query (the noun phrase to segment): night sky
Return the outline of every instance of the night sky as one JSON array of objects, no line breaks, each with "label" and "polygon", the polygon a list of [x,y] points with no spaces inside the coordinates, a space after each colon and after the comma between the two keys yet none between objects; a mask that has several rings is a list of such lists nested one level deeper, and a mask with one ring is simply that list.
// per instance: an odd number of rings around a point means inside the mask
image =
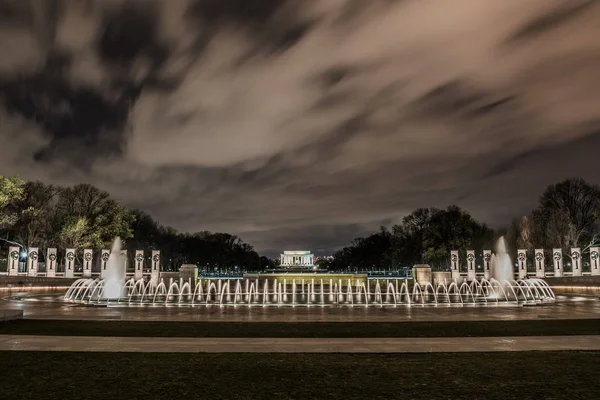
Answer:
[{"label": "night sky", "polygon": [[383,225],[391,225],[417,207],[459,205],[492,226],[504,226],[514,217],[530,211],[546,185],[573,176],[600,183],[600,2],[568,0],[288,0],[96,0],[0,0],[0,173],[64,185],[87,182],[106,190],[124,205],[145,210],[163,224],[185,231],[223,231],[239,235],[260,252],[272,254],[284,249],[304,248],[328,253]]}]

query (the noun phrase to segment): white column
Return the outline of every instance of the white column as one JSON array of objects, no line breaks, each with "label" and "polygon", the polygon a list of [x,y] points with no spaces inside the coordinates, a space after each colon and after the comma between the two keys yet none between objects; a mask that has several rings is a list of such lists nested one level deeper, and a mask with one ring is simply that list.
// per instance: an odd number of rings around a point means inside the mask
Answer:
[{"label": "white column", "polygon": [[535,263],[536,277],[540,278],[544,278],[545,276],[545,261],[544,250],[542,249],[535,249]]},{"label": "white column", "polygon": [[70,249],[66,249],[65,258],[65,277],[68,278],[73,278],[74,276],[74,271],[75,249],[71,248]]},{"label": "white column", "polygon": [[158,250],[153,250],[152,253],[152,263],[151,276],[151,280],[154,284],[158,284],[159,282],[160,268],[160,251]]},{"label": "white column", "polygon": [[484,279],[489,280],[491,276],[490,269],[491,271],[491,250],[483,250],[484,270]]},{"label": "white column", "polygon": [[596,276],[600,275],[600,248],[598,247],[591,247],[590,250],[590,262],[591,274],[592,276]]},{"label": "white column", "polygon": [[476,262],[475,251],[473,250],[467,250],[467,265],[468,281],[472,281],[476,279]]},{"label": "white column", "polygon": [[553,251],[553,259],[554,273],[554,277],[562,277],[563,275],[563,262],[562,249],[560,248],[554,248]]},{"label": "white column", "polygon": [[29,248],[29,252],[27,261],[28,269],[27,267],[28,272],[28,276],[37,276],[38,270],[38,248],[34,247],[30,247],[32,248]]},{"label": "white column", "polygon": [[576,247],[578,248],[571,248],[571,256],[572,272],[572,276],[582,276],[581,254],[580,249],[580,248]]},{"label": "white column", "polygon": [[125,274],[127,271],[127,267],[128,263],[127,256],[127,250],[121,250],[120,253],[123,258],[124,262],[124,268]]},{"label": "white column", "polygon": [[56,267],[57,253],[57,249],[55,248],[48,248],[47,250],[46,261],[46,276],[49,277],[55,277],[56,275]]},{"label": "white column", "polygon": [[527,274],[527,263],[526,254],[527,250],[525,249],[519,249],[517,250],[518,272],[518,279],[525,279],[525,278]]},{"label": "white column", "polygon": [[83,277],[86,278],[91,278],[92,274],[93,254],[93,253],[92,249],[84,249],[83,258]]},{"label": "white column", "polygon": [[451,264],[451,279],[456,282],[459,283],[461,282],[460,276],[459,263],[460,261],[458,251],[452,249],[450,258]]},{"label": "white column", "polygon": [[7,272],[9,276],[17,276],[18,274],[20,251],[19,247],[15,246],[10,246],[9,249],[8,259]]},{"label": "white column", "polygon": [[105,277],[107,269],[107,262],[110,256],[110,250],[106,249],[102,249],[101,252],[101,259],[100,274],[101,278]]},{"label": "white column", "polygon": [[143,250],[136,250],[135,255],[135,268],[134,277],[137,281],[137,279],[141,279],[143,276],[144,258],[144,254]]}]

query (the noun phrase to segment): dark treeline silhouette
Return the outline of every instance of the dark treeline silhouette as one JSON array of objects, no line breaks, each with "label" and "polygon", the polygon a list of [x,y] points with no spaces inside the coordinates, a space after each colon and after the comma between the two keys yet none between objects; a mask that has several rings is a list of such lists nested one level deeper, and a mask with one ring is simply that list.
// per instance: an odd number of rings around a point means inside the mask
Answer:
[{"label": "dark treeline silhouette", "polygon": [[82,184],[71,187],[59,187],[38,182],[28,182],[16,177],[0,177],[0,235],[2,252],[6,251],[7,245],[15,245],[25,250],[31,247],[39,247],[40,261],[44,258],[46,247],[58,247],[60,256],[65,248],[77,248],[80,255],[84,248],[100,249],[109,248],[115,236],[121,236],[131,258],[134,250],[161,250],[163,269],[176,269],[183,263],[197,264],[201,270],[214,271],[237,270],[260,270],[261,260],[253,248],[238,237],[225,233],[198,232],[190,234],[178,232],[172,228],[162,226],[146,213],[138,210],[129,210],[110,198],[108,193],[88,184]]},{"label": "dark treeline silhouette", "polygon": [[407,268],[419,263],[428,263],[435,269],[447,269],[449,265],[449,254],[451,250],[465,251],[469,249],[492,249],[497,238],[504,235],[514,259],[516,248],[527,249],[532,256],[534,248],[561,248],[580,247],[582,254],[589,253],[590,247],[600,245],[600,232],[598,223],[600,214],[600,188],[577,178],[568,180],[549,186],[542,195],[536,208],[528,215],[514,220],[508,228],[495,230],[476,220],[465,211],[456,206],[451,206],[446,209],[421,208],[404,217],[401,223],[388,228],[383,227],[377,232],[367,237],[355,239],[350,246],[345,247],[334,254],[334,259],[326,264],[330,270],[362,270]]},{"label": "dark treeline silhouette", "polygon": [[[275,266],[277,261],[260,256],[237,236],[212,232],[180,233],[172,228],[162,226],[149,215],[139,210],[128,210],[110,198],[109,194],[90,185],[84,184],[64,188],[0,176],[0,238],[4,243],[2,251],[10,244],[26,249],[32,246],[40,248],[40,256],[43,260],[46,247],[59,247],[59,253],[66,248],[91,249],[108,248],[115,236],[120,236],[128,249],[161,250],[163,268],[174,270],[184,263],[197,264],[201,271],[213,272],[255,271]],[[513,256],[517,248],[527,249],[531,255],[535,248],[580,247],[582,254],[589,252],[589,248],[600,244],[598,221],[600,214],[600,188],[581,179],[569,179],[548,187],[541,196],[537,207],[528,215],[514,220],[508,228],[495,230],[476,220],[467,212],[456,206],[450,206],[446,209],[420,208],[403,218],[402,222],[389,228],[381,227],[379,231],[369,236],[353,240],[351,244],[335,253],[333,259],[320,261],[320,265],[334,271],[353,270],[402,269],[421,263],[428,263],[435,269],[448,269],[449,252],[454,249],[462,251],[492,249],[495,241],[501,235],[505,236]]]}]

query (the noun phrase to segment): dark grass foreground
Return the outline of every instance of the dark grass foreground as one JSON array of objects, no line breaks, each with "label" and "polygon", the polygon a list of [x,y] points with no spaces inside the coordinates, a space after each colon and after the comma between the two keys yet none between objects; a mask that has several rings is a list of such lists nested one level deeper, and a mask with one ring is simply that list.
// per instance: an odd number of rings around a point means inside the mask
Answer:
[{"label": "dark grass foreground", "polygon": [[527,399],[597,399],[600,392],[600,352],[445,353],[384,355],[318,354],[167,354],[20,352],[0,352],[0,368],[7,373],[0,382],[1,399],[116,399],[341,399],[484,399],[488,400]]},{"label": "dark grass foreground", "polygon": [[165,337],[233,337],[262,338],[267,337],[292,338],[357,338],[430,337],[536,336],[587,335],[600,335],[600,319],[579,319],[577,320],[530,320],[508,321],[453,321],[419,322],[303,322],[299,323],[285,322],[179,322],[113,321],[43,320],[19,320],[0,323],[0,334],[60,335],[85,336]]}]

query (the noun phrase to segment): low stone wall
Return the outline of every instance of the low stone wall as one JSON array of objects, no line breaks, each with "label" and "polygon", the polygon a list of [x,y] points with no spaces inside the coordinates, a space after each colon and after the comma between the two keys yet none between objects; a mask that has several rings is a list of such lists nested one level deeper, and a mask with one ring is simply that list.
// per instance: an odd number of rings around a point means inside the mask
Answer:
[{"label": "low stone wall", "polygon": [[69,287],[73,282],[80,278],[66,278],[60,277],[56,278],[42,277],[16,276],[0,276],[0,288],[18,288],[39,287],[56,288]]},{"label": "low stone wall", "polygon": [[330,279],[333,284],[339,283],[340,279],[345,286],[350,281],[352,286],[356,286],[368,283],[368,278],[366,274],[338,273],[267,273],[265,274],[245,274],[243,278],[245,280],[251,280],[259,279],[261,282],[266,279],[270,282],[285,283],[288,285],[292,285],[295,279],[296,285],[301,285],[303,280],[307,284],[311,282],[314,278],[315,285],[319,285],[321,280],[323,280],[324,285],[329,285]]},{"label": "low stone wall", "polygon": [[600,276],[583,276],[577,277],[543,278],[552,288],[556,294],[573,294],[595,296],[600,296]]},{"label": "low stone wall", "polygon": [[436,286],[440,284],[445,284],[448,286],[452,281],[451,272],[441,271],[434,271],[436,272],[432,272],[433,280],[433,285]]},{"label": "low stone wall", "polygon": [[23,319],[23,310],[0,310],[0,322],[13,320],[22,319]]},{"label": "low stone wall", "polygon": [[431,267],[427,264],[418,264],[413,266],[412,271],[413,280],[421,285],[432,284],[432,272]]}]

